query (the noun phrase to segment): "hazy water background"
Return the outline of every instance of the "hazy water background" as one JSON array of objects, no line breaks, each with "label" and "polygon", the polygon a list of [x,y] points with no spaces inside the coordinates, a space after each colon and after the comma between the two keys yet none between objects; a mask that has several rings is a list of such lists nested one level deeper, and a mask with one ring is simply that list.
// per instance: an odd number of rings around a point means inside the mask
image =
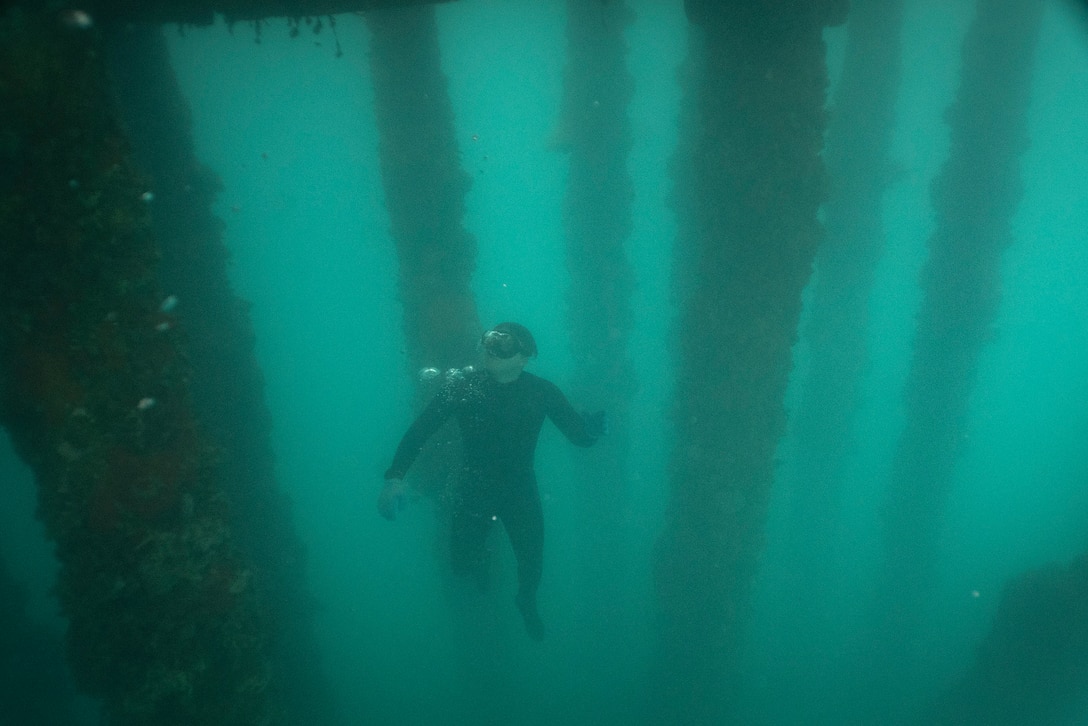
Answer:
[{"label": "hazy water background", "polygon": [[[382,473],[413,413],[413,384],[403,351],[396,261],[383,205],[365,23],[345,15],[336,27],[344,56],[336,58],[329,32],[289,39],[287,23],[269,23],[257,45],[248,25],[167,32],[180,83],[192,106],[198,155],[223,178],[217,212],[225,221],[236,293],[250,301],[272,417],[279,483],[293,498],[296,526],[307,547],[322,650],[347,723],[446,723],[461,694],[457,628],[442,562],[436,558],[434,508],[419,499],[393,525],[378,518],[374,505]],[[1022,162],[1026,194],[1016,220],[1016,244],[1004,254],[1002,310],[981,366],[942,546],[942,586],[926,618],[935,680],[951,677],[970,662],[973,646],[988,629],[1003,583],[1025,569],[1068,560],[1088,548],[1088,104],[1088,27],[1065,3],[1052,2],[1044,20],[1031,115],[1031,145]],[[617,723],[632,718],[653,639],[650,570],[664,498],[669,445],[670,253],[674,222],[668,200],[679,91],[676,72],[686,52],[686,24],[679,1],[631,0],[638,17],[627,32],[635,94],[630,111],[634,142],[629,164],[635,182],[634,231],[627,247],[637,274],[633,352],[640,380],[633,432],[630,559],[646,574],[615,599],[628,604],[615,620],[628,631],[627,652],[600,654],[580,615],[579,564],[597,556],[581,545],[578,496],[570,475],[579,460],[554,429],[546,429],[537,456],[548,533],[541,607],[550,635],[540,646],[525,638],[513,608],[513,562],[506,550],[494,608],[480,610],[504,636],[500,659],[508,676],[480,723]],[[892,154],[901,171],[884,199],[887,247],[871,300],[871,352],[844,493],[842,539],[825,597],[835,607],[826,632],[807,634],[829,654],[819,663],[797,658],[792,630],[781,627],[791,602],[791,573],[782,530],[795,472],[790,435],[782,441],[763,571],[757,585],[746,670],[752,711],[771,723],[800,723],[852,696],[856,634],[863,630],[880,552],[878,514],[901,418],[901,390],[909,359],[918,274],[932,222],[928,186],[948,150],[943,115],[957,87],[960,44],[974,5],[960,1],[914,0],[906,10],[902,85]],[[542,353],[531,369],[564,387],[573,365],[566,337],[566,283],[561,214],[567,158],[550,146],[559,106],[565,46],[565,4],[556,0],[462,0],[436,9],[464,166],[473,178],[466,221],[479,246],[474,287],[483,324],[514,318],[533,329]],[[0,548],[30,593],[33,612],[57,631],[64,629],[48,593],[56,568],[34,516],[34,482],[3,439],[0,468],[11,494],[0,516]],[[789,403],[798,402],[807,368],[805,339],[797,343]],[[846,28],[826,32],[832,77],[841,64]]]}]

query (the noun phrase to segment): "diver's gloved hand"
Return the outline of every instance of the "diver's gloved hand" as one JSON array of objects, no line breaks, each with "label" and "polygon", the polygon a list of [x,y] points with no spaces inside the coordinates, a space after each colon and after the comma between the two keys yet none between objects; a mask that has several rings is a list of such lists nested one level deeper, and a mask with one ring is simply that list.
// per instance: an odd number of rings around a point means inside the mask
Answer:
[{"label": "diver's gloved hand", "polygon": [[390,479],[386,481],[378,499],[378,510],[381,516],[391,521],[395,520],[396,514],[404,508],[406,493],[406,487],[401,479]]},{"label": "diver's gloved hand", "polygon": [[592,413],[583,413],[583,417],[587,433],[595,438],[599,438],[609,433],[609,428],[606,414],[603,410]]}]

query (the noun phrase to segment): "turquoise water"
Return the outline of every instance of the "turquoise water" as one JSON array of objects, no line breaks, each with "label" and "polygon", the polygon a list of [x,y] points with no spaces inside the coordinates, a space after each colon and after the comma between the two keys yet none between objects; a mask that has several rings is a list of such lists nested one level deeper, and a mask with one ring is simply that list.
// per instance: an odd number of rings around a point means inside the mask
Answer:
[{"label": "turquoise water", "polygon": [[[513,606],[514,562],[503,547],[499,580],[488,597],[467,594],[451,583],[435,551],[436,514],[430,501],[416,498],[395,524],[379,519],[374,506],[384,469],[414,412],[414,381],[406,371],[395,258],[382,198],[365,22],[347,15],[336,25],[343,56],[336,58],[329,33],[290,39],[286,23],[269,23],[257,45],[248,26],[169,31],[170,48],[183,91],[191,103],[198,156],[224,181],[216,212],[225,221],[234,289],[249,302],[271,412],[279,483],[293,498],[296,527],[308,550],[310,583],[321,608],[316,623],[326,668],[346,724],[502,723],[575,724],[636,723],[654,638],[651,564],[664,506],[669,438],[672,214],[668,165],[676,143],[677,69],[686,56],[686,23],[680,3],[630,0],[637,17],[627,32],[635,94],[630,110],[634,145],[629,162],[636,189],[629,252],[637,277],[632,351],[640,379],[632,424],[632,489],[625,517],[626,591],[615,593],[614,622],[623,634],[621,649],[601,653],[591,614],[599,605],[580,597],[580,575],[597,553],[586,547],[576,475],[583,452],[573,453],[554,429],[545,429],[537,459],[548,531],[541,609],[550,633],[542,645],[526,639]],[[1088,27],[1068,4],[1050,3],[1044,20],[1030,113],[1031,145],[1023,159],[1025,195],[1015,221],[1016,242],[1004,255],[1002,301],[993,339],[984,351],[941,545],[941,582],[925,622],[933,681],[946,684],[971,663],[975,646],[990,628],[1004,583],[1028,569],[1071,560],[1088,546],[1088,167]],[[943,113],[956,91],[960,44],[971,18],[971,3],[916,0],[906,10],[902,82],[891,154],[901,170],[884,198],[887,244],[870,301],[870,356],[841,503],[842,530],[824,600],[833,606],[825,631],[809,635],[825,647],[818,661],[781,626],[791,605],[791,570],[783,529],[792,487],[799,478],[790,433],[780,443],[776,484],[744,660],[746,711],[765,723],[842,723],[838,707],[857,695],[856,634],[867,616],[880,552],[878,511],[902,417],[901,389],[909,361],[918,276],[932,222],[928,187],[948,152]],[[479,244],[474,290],[482,323],[516,319],[534,330],[541,352],[531,369],[565,388],[573,367],[566,336],[566,283],[561,209],[568,158],[552,149],[564,64],[564,2],[463,0],[436,9],[463,165],[473,178],[465,222]],[[29,607],[48,628],[63,629],[48,593],[55,567],[34,517],[32,477],[5,447],[0,464],[13,495],[0,520],[0,548],[30,595]],[[809,340],[797,342],[788,407],[803,396]],[[848,29],[832,28],[826,34],[833,85]],[[467,682],[482,660],[488,662],[485,699]],[[466,621],[490,637],[469,643]]]}]

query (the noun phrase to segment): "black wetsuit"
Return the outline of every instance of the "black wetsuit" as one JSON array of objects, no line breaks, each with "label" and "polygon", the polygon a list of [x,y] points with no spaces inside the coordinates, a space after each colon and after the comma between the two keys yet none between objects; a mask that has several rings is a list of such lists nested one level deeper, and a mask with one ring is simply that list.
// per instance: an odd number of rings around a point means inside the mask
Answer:
[{"label": "black wetsuit", "polygon": [[587,429],[585,419],[573,409],[556,385],[524,371],[513,383],[499,383],[483,370],[450,374],[443,387],[403,436],[385,479],[402,478],[429,437],[451,416],[457,416],[463,441],[463,462],[453,500],[451,555],[454,570],[461,574],[479,574],[486,565],[485,541],[493,521],[502,520],[518,563],[519,597],[533,599],[542,573],[543,541],[542,510],[534,472],[534,452],[545,417],[550,418],[572,443],[586,448],[598,440]]}]

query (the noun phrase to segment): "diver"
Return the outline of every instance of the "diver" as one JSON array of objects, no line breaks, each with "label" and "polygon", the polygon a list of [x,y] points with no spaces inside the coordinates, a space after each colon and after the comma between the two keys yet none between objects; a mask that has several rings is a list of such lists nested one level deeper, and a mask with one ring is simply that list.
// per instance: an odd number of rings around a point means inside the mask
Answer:
[{"label": "diver", "polygon": [[543,527],[542,508],[534,470],[534,452],[545,417],[549,418],[572,443],[583,448],[593,445],[606,430],[604,412],[580,416],[555,384],[522,370],[538,351],[531,332],[521,324],[506,322],[486,331],[481,338],[482,368],[450,371],[441,389],[406,432],[397,449],[378,500],[380,515],[393,521],[406,491],[404,476],[429,437],[451,416],[458,420],[462,442],[462,463],[452,495],[451,562],[455,574],[473,576],[485,588],[488,564],[486,540],[494,520],[502,521],[517,561],[518,587],[515,603],[522,616],[527,633],[536,641],[544,638],[544,626],[537,608],[537,590],[543,570]]}]

